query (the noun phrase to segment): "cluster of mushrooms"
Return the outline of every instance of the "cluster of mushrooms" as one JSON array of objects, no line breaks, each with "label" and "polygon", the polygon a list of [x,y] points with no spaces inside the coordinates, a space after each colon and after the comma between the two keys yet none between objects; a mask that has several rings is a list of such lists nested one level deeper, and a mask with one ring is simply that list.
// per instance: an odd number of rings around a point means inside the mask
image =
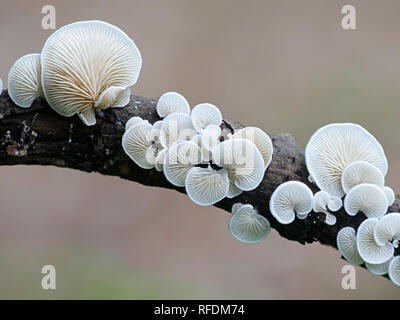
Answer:
[{"label": "cluster of mushrooms", "polygon": [[[379,142],[363,127],[350,123],[326,125],[315,132],[307,144],[305,156],[310,181],[321,189],[315,195],[307,185],[298,181],[288,181],[277,187],[270,198],[270,213],[280,224],[291,224],[296,218],[305,220],[311,211],[324,214],[326,225],[335,225],[337,220],[334,213],[343,207],[350,217],[362,212],[366,217],[356,231],[351,227],[342,228],[337,235],[337,246],[342,255],[350,262],[357,265],[365,263],[368,270],[377,275],[387,274],[396,285],[400,285],[400,255],[394,256],[400,240],[400,213],[386,213],[395,199],[393,190],[385,185],[385,177],[388,167],[387,159]],[[185,187],[186,193],[192,201],[201,206],[213,205],[226,197],[233,198],[245,191],[253,190],[259,186],[272,159],[273,147],[270,137],[258,127],[246,127],[232,132],[224,127],[221,113],[217,107],[208,103],[202,103],[191,109],[186,99],[180,93],[168,92],[160,97],[157,104],[157,113],[163,119],[152,124],[139,117],[133,117],[127,122],[122,141],[123,150],[140,168],[161,170],[169,182],[177,187]],[[84,21],[66,25],[55,32],[46,40],[41,53],[25,55],[16,61],[9,72],[8,81],[9,96],[18,107],[29,108],[37,97],[43,97],[57,113],[67,117],[77,114],[86,126],[96,124],[96,112],[111,107],[123,107],[129,104],[131,87],[137,82],[142,64],[140,52],[131,38],[117,27],[102,21]],[[251,205],[237,202],[233,205],[229,228],[234,237],[245,243],[256,243],[266,238],[271,230],[269,221]],[[0,93],[4,87],[0,78]]]}]

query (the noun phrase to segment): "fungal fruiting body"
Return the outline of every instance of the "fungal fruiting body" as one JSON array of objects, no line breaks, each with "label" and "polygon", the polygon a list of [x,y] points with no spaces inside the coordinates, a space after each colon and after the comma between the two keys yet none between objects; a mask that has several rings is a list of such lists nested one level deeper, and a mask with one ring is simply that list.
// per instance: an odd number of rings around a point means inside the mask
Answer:
[{"label": "fungal fruiting body", "polygon": [[356,265],[360,265],[364,262],[358,252],[356,241],[356,234],[355,230],[351,227],[344,227],[338,232],[337,237],[337,245],[338,249],[345,259],[351,263]]},{"label": "fungal fruiting body", "polygon": [[139,75],[142,63],[140,52],[130,37],[117,27],[102,21],[84,21],[70,24],[59,29],[48,38],[41,52],[41,65],[42,69],[41,82],[46,100],[53,109],[60,114],[67,117],[77,114],[86,125],[92,125],[96,124],[95,111],[111,107],[121,107],[129,103],[129,87],[136,83]]},{"label": "fungal fruiting body", "polygon": [[232,235],[237,239],[242,242],[247,243],[257,243],[261,241],[266,238],[269,234],[270,230],[270,224],[268,220],[257,212],[250,203],[232,208],[232,216],[229,225],[229,229]]},{"label": "fungal fruiting body", "polygon": [[339,210],[342,206],[342,201],[339,197],[330,196],[327,192],[323,191],[319,191],[314,195],[313,202],[313,211],[319,213],[325,213],[325,223],[329,225],[334,225],[336,222],[336,217],[332,214],[328,211],[330,211],[334,212]]},{"label": "fungal fruiting body", "polygon": [[376,186],[383,188],[385,181],[384,177],[382,173],[378,168],[371,164],[365,161],[356,161],[349,164],[343,171],[341,180],[341,184],[343,189],[346,194],[354,187],[360,184],[366,183],[378,185]]},{"label": "fungal fruiting body", "polygon": [[373,264],[367,263],[365,264],[367,269],[373,274],[376,275],[384,275],[388,273],[389,267],[390,264],[393,258],[392,258],[387,261],[383,263],[379,264]]},{"label": "fungal fruiting body", "polygon": [[388,270],[389,277],[395,285],[400,286],[400,256],[395,256],[397,257],[393,258],[389,265]]},{"label": "fungal fruiting body", "polygon": [[180,94],[176,92],[166,92],[159,98],[157,104],[156,109],[158,114],[162,119],[173,113],[183,113],[190,114],[190,107],[186,99]]},{"label": "fungal fruiting body", "polygon": [[192,125],[191,118],[187,113],[171,113],[163,120],[160,131],[160,142],[163,147],[168,148],[174,143],[179,141],[186,140],[190,140],[196,133]]},{"label": "fungal fruiting body", "polygon": [[384,177],[386,174],[388,165],[387,160],[382,147],[376,139],[365,129],[359,125],[350,123],[340,123],[327,125],[317,130],[312,136],[307,144],[305,152],[305,156],[307,168],[314,181],[321,190],[327,192],[333,196],[342,197],[345,193],[342,186],[341,180],[344,169],[350,164],[356,161],[364,161],[370,163],[380,170]]},{"label": "fungal fruiting body", "polygon": [[192,122],[193,126],[198,133],[202,133],[200,132],[209,125],[220,125],[222,121],[222,116],[220,110],[216,106],[209,103],[203,103],[194,107],[191,113]]},{"label": "fungal fruiting body", "polygon": [[311,212],[313,204],[313,196],[312,192],[308,186],[301,182],[295,181],[289,181],[278,186],[272,194],[269,205],[271,213],[277,220],[280,224],[289,224],[293,222],[297,213],[303,219]]},{"label": "fungal fruiting body", "polygon": [[[378,222],[375,228],[374,233],[375,240],[378,245],[384,246],[388,242],[393,241],[400,240],[400,213],[389,213],[382,217]],[[399,244],[396,242],[395,248]]]},{"label": "fungal fruiting body", "polygon": [[41,71],[40,54],[28,54],[18,59],[11,68],[8,75],[8,88],[9,96],[16,105],[20,107],[27,108],[31,106],[34,100],[38,97],[44,97],[41,82]]}]

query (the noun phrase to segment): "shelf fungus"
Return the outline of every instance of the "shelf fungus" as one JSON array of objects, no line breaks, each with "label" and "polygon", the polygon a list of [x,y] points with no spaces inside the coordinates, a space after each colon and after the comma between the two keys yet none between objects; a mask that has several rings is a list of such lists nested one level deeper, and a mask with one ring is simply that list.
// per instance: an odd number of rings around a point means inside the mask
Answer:
[{"label": "shelf fungus", "polygon": [[87,126],[96,124],[95,111],[111,107],[123,107],[129,103],[130,93],[130,87],[137,83],[142,64],[141,56],[137,47],[130,37],[120,29],[106,22],[93,20],[73,23],[65,26],[54,32],[46,41],[41,53],[41,64],[42,70],[41,81],[45,98],[51,107],[60,114],[69,117],[76,113]]},{"label": "shelf fungus", "polygon": [[26,108],[30,107],[36,98],[44,96],[41,81],[41,71],[40,54],[28,54],[18,59],[13,65],[8,74],[8,92],[11,99],[18,107]]},{"label": "shelf fungus", "polygon": [[288,181],[278,186],[273,193],[270,199],[270,203],[269,204],[271,213],[277,220],[280,224],[289,224],[293,222],[297,214],[300,219],[304,219],[311,211],[313,206],[313,194],[310,188],[302,182],[296,181]]},{"label": "shelf fungus", "polygon": [[252,244],[260,242],[268,236],[270,232],[270,224],[268,220],[257,212],[251,204],[247,204],[234,207],[232,207],[232,216],[229,225],[229,229],[232,235],[238,240],[242,242]]},{"label": "shelf fungus", "polygon": [[330,196],[327,192],[323,191],[319,191],[314,195],[313,202],[313,211],[319,213],[324,213],[325,215],[325,223],[329,225],[333,225],[336,224],[336,219],[335,215],[331,214],[329,211],[335,212],[339,210],[342,206],[342,202],[341,198]]},{"label": "shelf fungus", "polygon": [[341,184],[344,192],[347,193],[354,187],[360,184],[367,183],[376,185],[379,187],[383,188],[385,181],[384,177],[382,173],[378,168],[371,164],[365,161],[356,161],[349,164],[343,171],[341,180]]},{"label": "shelf fungus", "polygon": [[389,213],[382,217],[378,222],[375,228],[374,233],[375,240],[378,245],[384,246],[388,242],[393,242],[393,246],[397,248],[400,237],[400,213]]},{"label": "shelf fungus", "polygon": [[393,258],[389,265],[388,270],[389,277],[395,285],[400,286],[400,256],[395,256],[397,257]]},{"label": "shelf fungus", "polygon": [[176,113],[181,113],[190,114],[190,108],[189,104],[185,98],[180,94],[176,92],[166,92],[159,98],[157,104],[156,108],[158,115],[162,118],[164,118],[171,114]]},{"label": "shelf fungus", "polygon": [[360,265],[364,262],[358,252],[356,241],[356,231],[351,227],[344,227],[338,232],[336,240],[338,249],[344,258],[349,262],[355,265]]},{"label": "shelf fungus", "polygon": [[208,103],[203,103],[194,107],[191,113],[191,117],[194,129],[199,133],[209,125],[220,125],[222,121],[222,116],[220,111],[215,105]]}]

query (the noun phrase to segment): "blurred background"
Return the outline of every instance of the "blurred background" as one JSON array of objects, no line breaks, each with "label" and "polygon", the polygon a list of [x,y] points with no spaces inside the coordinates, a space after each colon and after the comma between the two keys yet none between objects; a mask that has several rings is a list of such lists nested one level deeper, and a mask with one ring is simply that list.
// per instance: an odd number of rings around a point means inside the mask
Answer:
[{"label": "blurred background", "polygon": [[[258,126],[269,133],[291,132],[303,148],[315,129],[329,122],[356,122],[366,127],[384,146],[389,162],[387,184],[400,193],[400,140],[397,136],[400,111],[400,76],[400,1],[256,0],[175,0],[111,1],[97,0],[45,1],[0,0],[0,36],[1,42],[0,77],[6,82],[8,71],[16,59],[25,54],[40,51],[45,40],[54,31],[41,29],[42,5],[55,5],[57,28],[78,20],[100,19],[117,25],[134,39],[143,56],[143,66],[138,84],[132,90],[133,94],[155,98],[167,91],[178,91],[186,97],[192,106],[202,102],[209,102],[219,106],[224,115],[248,125]],[[319,299],[400,298],[400,289],[386,280],[357,267],[357,290],[343,290],[341,269],[345,262],[336,250],[317,244],[304,246],[281,238],[274,230],[266,241],[256,245],[240,244],[228,231],[229,214],[213,207],[199,208],[185,196],[174,191],[146,187],[117,178],[50,167],[0,167],[0,298],[135,298],[190,298]],[[57,290],[41,289],[41,267],[46,264],[54,265],[57,272]],[[357,9],[357,30],[343,30],[341,8],[350,2]]]}]

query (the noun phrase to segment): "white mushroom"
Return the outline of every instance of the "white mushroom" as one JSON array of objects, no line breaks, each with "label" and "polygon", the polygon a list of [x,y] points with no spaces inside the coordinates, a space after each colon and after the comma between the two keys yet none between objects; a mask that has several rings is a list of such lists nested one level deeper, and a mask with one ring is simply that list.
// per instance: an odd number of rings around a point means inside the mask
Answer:
[{"label": "white mushroom", "polygon": [[[243,192],[243,190],[237,187],[233,181],[234,181],[232,177],[232,181],[230,181],[229,188],[227,195],[228,198],[233,198],[239,195]],[[229,175],[228,176],[229,178]]]},{"label": "white mushroom", "polygon": [[382,217],[377,224],[374,232],[375,240],[377,244],[383,246],[386,242],[394,240],[400,240],[400,213],[389,213]]},{"label": "white mushroom", "polygon": [[356,234],[355,230],[351,227],[344,227],[338,232],[336,240],[338,249],[345,259],[351,263],[355,265],[360,265],[364,262],[358,252],[356,241]]},{"label": "white mushroom", "polygon": [[366,262],[372,264],[379,264],[383,263],[387,261],[393,256],[394,252],[394,248],[392,244],[387,241],[384,246],[380,246],[375,240],[374,231],[379,221],[378,219],[374,218],[370,218],[363,221],[358,228],[357,233],[357,249],[362,259]]},{"label": "white mushroom", "polygon": [[311,212],[313,204],[313,194],[309,187],[303,183],[298,181],[289,181],[278,186],[272,195],[269,203],[271,214],[282,224],[289,224],[294,221],[296,212],[301,217]]},{"label": "white mushroom", "polygon": [[349,164],[343,171],[341,180],[341,184],[344,192],[347,193],[355,186],[360,184],[367,183],[374,184],[381,188],[384,187],[384,177],[382,173],[378,168],[371,164],[365,161],[356,161]]},{"label": "white mushroom", "polygon": [[163,149],[159,151],[155,160],[155,169],[160,172],[163,171],[164,161],[165,161],[165,157],[167,150],[168,149]]},{"label": "white mushroom", "polygon": [[270,224],[268,220],[257,212],[251,204],[247,204],[241,206],[231,217],[229,225],[229,229],[232,235],[237,239],[242,242],[247,243],[257,243],[263,240],[269,235],[270,231]]},{"label": "white mushroom", "polygon": [[232,138],[240,138],[247,139],[253,142],[256,146],[260,152],[264,160],[265,169],[267,168],[271,162],[273,153],[273,145],[271,140],[269,136],[265,132],[260,129],[256,127],[246,127],[239,130],[232,135]]},{"label": "white mushroom", "polygon": [[173,185],[182,187],[186,185],[185,184],[186,177],[190,169],[201,162],[201,151],[199,147],[194,142],[190,141],[182,141],[172,145],[168,150],[165,156],[164,164],[163,169],[164,174],[168,181]]},{"label": "white mushroom", "polygon": [[219,126],[222,121],[222,115],[219,109],[215,106],[209,103],[203,103],[194,107],[191,113],[191,117],[193,126],[198,133],[201,133],[201,130],[205,128],[209,125],[215,125]]},{"label": "white mushroom", "polygon": [[15,104],[20,107],[27,108],[31,106],[34,100],[38,97],[43,97],[43,92],[41,84],[41,73],[40,54],[28,54],[18,59],[11,68],[8,75],[8,92],[10,97]]},{"label": "white mushroom", "polygon": [[152,125],[152,129],[150,133],[150,140],[151,140],[156,143],[159,143],[160,141],[160,134],[163,121],[157,121]]},{"label": "white mushroom", "polygon": [[194,167],[189,170],[185,182],[185,188],[187,194],[192,201],[201,206],[208,206],[216,203],[226,197],[229,187],[229,181],[227,173],[225,169],[215,170],[210,166],[206,167],[208,168]]},{"label": "white mushroom", "polygon": [[195,134],[191,139],[191,141],[195,142],[201,149],[202,155],[202,162],[206,163],[210,161],[212,158],[212,156],[211,151],[207,150],[207,149],[202,143],[201,134]]},{"label": "white mushroom", "polygon": [[336,217],[329,212],[329,210],[332,211],[336,211],[340,209],[342,205],[342,201],[340,198],[331,196],[327,192],[323,191],[319,191],[314,195],[313,202],[313,210],[318,213],[325,213],[326,216],[325,223],[329,225],[334,225],[336,222]]},{"label": "white mushroom", "polygon": [[220,143],[219,137],[221,136],[221,128],[217,125],[208,125],[208,126],[204,128],[201,132],[201,142],[205,149],[209,151],[212,151],[215,146],[219,143]]},{"label": "white mushroom", "polygon": [[132,127],[124,133],[122,140],[122,145],[125,152],[136,164],[142,168],[146,169],[150,169],[154,167],[154,163],[149,163],[148,154],[148,149],[151,148],[152,144],[151,140],[149,138],[152,127],[153,126],[146,122],[142,122]]},{"label": "white mushroom", "polygon": [[368,184],[364,183],[356,186],[351,189],[346,196],[344,202],[344,207],[346,211],[350,216],[354,216],[360,211],[364,213],[368,218],[378,218],[383,216],[387,212],[388,204],[386,196],[382,189],[377,186],[373,184]]},{"label": "white mushroom", "polygon": [[373,264],[367,263],[365,264],[367,269],[373,274],[376,275],[384,275],[388,273],[389,266],[391,261],[392,261],[392,258],[387,261],[383,263],[379,264]]},{"label": "white mushroom", "polygon": [[232,215],[236,213],[244,204],[239,202],[238,203],[234,203],[232,206],[232,207],[231,211]]},{"label": "white mushroom", "polygon": [[255,189],[262,181],[264,174],[264,162],[261,154],[256,147],[250,140],[244,139],[229,139],[218,144],[212,151],[213,159],[215,164],[226,169],[228,173],[229,180],[238,188],[245,191],[249,191]]},{"label": "white mushroom", "polygon": [[190,108],[189,104],[185,98],[180,94],[176,92],[166,92],[159,98],[157,104],[156,109],[159,116],[163,118],[173,113],[181,113],[190,114]]},{"label": "white mushroom", "polygon": [[165,148],[169,148],[174,142],[182,140],[190,140],[196,133],[192,125],[191,119],[189,115],[185,113],[172,113],[164,119],[161,126],[160,137],[160,141],[161,145]]},{"label": "white mushroom", "polygon": [[341,197],[345,194],[341,184],[341,179],[343,171],[350,163],[357,161],[365,161],[377,167],[385,177],[387,170],[387,160],[382,147],[376,139],[366,130],[362,127],[358,125],[350,123],[344,123],[340,124],[333,124],[327,125],[317,130],[312,136],[307,144],[305,152],[305,156],[307,168],[310,174],[319,188],[334,196]]},{"label": "white mushroom", "polygon": [[143,122],[148,122],[148,121],[143,119],[140,117],[135,116],[131,118],[126,122],[125,129],[125,131],[127,131],[132,127]]},{"label": "white mushroom", "polygon": [[315,182],[311,175],[308,175],[308,179],[307,177],[308,181],[309,182],[314,184]]},{"label": "white mushroom", "polygon": [[395,285],[400,286],[400,256],[397,256],[393,258],[389,265],[388,271],[389,277]]},{"label": "white mushroom", "polygon": [[395,195],[393,189],[389,187],[386,186],[381,189],[384,191],[384,192],[387,198],[388,202],[388,206],[390,206],[394,203],[395,199]]},{"label": "white mushroom", "polygon": [[59,29],[48,38],[42,50],[41,56],[42,76],[42,85],[45,97],[51,107],[60,114],[67,117],[77,114],[86,125],[94,125],[96,121],[95,116],[95,109],[102,109],[116,105],[121,106],[120,103],[126,103],[127,93],[127,88],[135,84],[139,75],[142,63],[140,52],[130,37],[117,27],[101,21],[84,21],[70,24]]}]

